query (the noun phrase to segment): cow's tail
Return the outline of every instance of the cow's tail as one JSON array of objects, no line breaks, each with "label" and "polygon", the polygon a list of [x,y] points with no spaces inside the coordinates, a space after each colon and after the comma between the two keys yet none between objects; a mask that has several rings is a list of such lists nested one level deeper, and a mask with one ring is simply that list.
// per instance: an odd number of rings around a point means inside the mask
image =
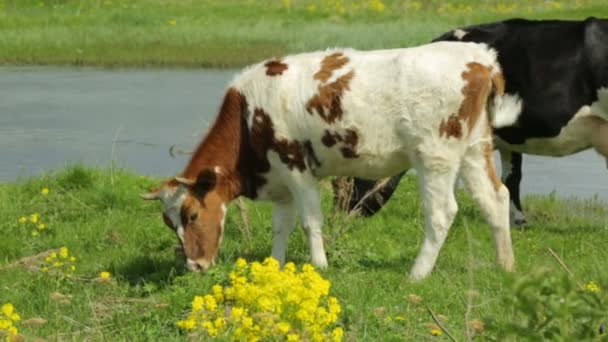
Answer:
[{"label": "cow's tail", "polygon": [[496,63],[493,69],[491,80],[491,88],[487,103],[487,110],[492,127],[497,128],[508,126],[515,124],[521,112],[522,106],[521,100],[516,95],[506,94],[505,91],[505,83],[501,69]]}]

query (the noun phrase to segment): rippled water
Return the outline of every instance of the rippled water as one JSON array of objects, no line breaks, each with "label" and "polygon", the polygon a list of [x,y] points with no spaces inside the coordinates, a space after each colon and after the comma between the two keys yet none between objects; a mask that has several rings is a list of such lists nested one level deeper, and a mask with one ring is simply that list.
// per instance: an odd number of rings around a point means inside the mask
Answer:
[{"label": "rippled water", "polygon": [[[44,67],[0,67],[0,181],[11,181],[78,162],[104,167],[113,161],[119,166],[144,174],[156,176],[170,176],[181,170],[188,156],[170,157],[168,151],[172,144],[187,151],[197,143],[217,111],[224,89],[236,71],[198,70],[111,70]],[[559,196],[577,196],[587,198],[597,195],[603,199],[608,199],[608,172],[604,161],[591,150],[568,157],[556,158],[524,156],[524,179],[522,189],[524,193],[548,193],[555,190]]]}]

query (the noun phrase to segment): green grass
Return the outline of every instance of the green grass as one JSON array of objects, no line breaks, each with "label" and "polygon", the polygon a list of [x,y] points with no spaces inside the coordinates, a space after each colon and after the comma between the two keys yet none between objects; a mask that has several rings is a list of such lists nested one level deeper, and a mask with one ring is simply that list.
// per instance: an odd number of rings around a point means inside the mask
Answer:
[{"label": "green grass", "polygon": [[[159,181],[119,170],[107,171],[76,166],[53,174],[0,185],[0,303],[12,302],[24,320],[37,317],[47,320],[42,326],[20,324],[20,332],[30,340],[37,337],[53,340],[163,341],[187,339],[173,324],[184,316],[194,295],[206,293],[214,283],[224,281],[231,266],[239,256],[258,261],[269,255],[271,244],[271,213],[269,205],[249,202],[248,206],[252,233],[250,238],[235,206],[230,207],[218,265],[207,274],[186,273],[172,252],[177,238],[161,223],[159,203],[140,200],[138,195]],[[599,201],[560,200],[553,196],[527,197],[524,202],[530,223],[526,228],[512,230],[517,271],[514,275],[504,274],[494,265],[494,252],[488,227],[480,220],[478,210],[467,195],[459,194],[460,211],[433,272],[428,279],[418,283],[410,282],[406,276],[423,238],[422,215],[414,178],[410,176],[403,181],[394,197],[378,215],[369,219],[355,219],[333,212],[329,188],[325,187],[323,204],[326,218],[324,233],[331,268],[321,273],[332,282],[331,292],[339,298],[343,308],[340,320],[346,331],[346,337],[358,341],[447,340],[446,336],[431,337],[429,325],[433,322],[424,306],[408,302],[408,295],[416,294],[439,316],[459,341],[464,339],[467,293],[471,288],[478,292],[468,317],[486,322],[514,320],[513,309],[502,304],[502,298],[511,294],[510,281],[543,267],[552,267],[554,275],[565,273],[547,251],[549,247],[560,255],[580,282],[596,281],[605,290],[608,286],[608,273],[605,262],[608,258],[608,207]],[[75,277],[63,280],[18,263],[23,258],[66,245],[78,259]],[[288,259],[300,264],[308,260],[309,252],[302,229],[297,229],[291,237]],[[17,219],[37,212],[49,228],[35,238]],[[110,284],[91,281],[102,271],[110,271],[114,279]],[[56,292],[69,296],[67,301],[53,299],[51,295]],[[39,193],[45,186],[51,190],[47,197]]]},{"label": "green grass", "polygon": [[[234,67],[252,63],[273,56],[338,46],[366,49],[403,47],[424,43],[443,32],[459,26],[505,19],[511,17],[581,19],[589,16],[608,17],[608,7],[603,0],[551,1],[535,0],[513,2],[509,1],[455,0],[407,1],[331,0],[227,0],[85,0],[0,0],[0,64],[52,64],[120,66]],[[382,3],[385,7],[374,7],[373,3]]]}]

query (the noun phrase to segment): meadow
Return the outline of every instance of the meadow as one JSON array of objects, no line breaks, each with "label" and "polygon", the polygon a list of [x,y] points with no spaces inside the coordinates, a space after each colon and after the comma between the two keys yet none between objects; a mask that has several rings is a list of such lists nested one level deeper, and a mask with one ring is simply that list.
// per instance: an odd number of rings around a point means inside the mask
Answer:
[{"label": "meadow", "polygon": [[603,0],[546,1],[458,0],[250,0],[0,0],[0,64],[37,64],[90,65],[110,67],[208,67],[221,68],[242,66],[273,56],[338,46],[366,49],[393,48],[421,44],[454,27],[514,17],[580,19],[590,16],[608,17],[608,7]]},{"label": "meadow", "polygon": [[[606,340],[608,293],[608,249],[608,205],[596,199],[560,199],[555,196],[529,196],[524,199],[529,225],[511,230],[516,258],[516,273],[502,273],[494,263],[494,250],[489,230],[467,193],[458,193],[460,210],[432,274],[422,282],[412,282],[406,277],[423,237],[423,218],[414,175],[405,177],[393,198],[379,214],[366,220],[334,211],[329,183],[323,182],[324,234],[330,267],[318,273],[331,284],[329,291],[342,307],[334,326],[342,329],[344,341],[579,340]],[[174,341],[205,339],[185,328],[197,296],[213,293],[215,284],[227,285],[239,259],[262,262],[271,252],[271,212],[269,204],[246,202],[246,214],[233,205],[229,207],[224,240],[217,265],[205,274],[188,273],[174,251],[178,239],[162,222],[159,203],[140,200],[139,194],[158,184],[160,180],[113,167],[105,169],[77,165],[0,185],[0,339],[45,341]],[[0,64],[21,64],[119,67],[236,68],[275,55],[338,46],[366,49],[400,47],[421,44],[454,27],[513,17],[579,19],[589,16],[607,17],[608,7],[603,0],[549,1],[462,1],[228,0],[0,0]],[[290,241],[288,259],[300,266],[309,260],[309,252],[303,230],[297,228]],[[226,334],[220,334],[215,340],[229,340]]]},{"label": "meadow", "polygon": [[[608,240],[608,206],[597,200],[561,200],[553,196],[526,197],[530,225],[512,230],[517,270],[513,275],[502,272],[494,265],[494,251],[488,226],[480,220],[478,211],[467,194],[459,193],[460,210],[434,271],[429,278],[421,282],[409,282],[407,274],[423,238],[422,217],[414,176],[405,178],[394,197],[378,215],[366,220],[334,212],[329,183],[324,183],[325,240],[331,268],[319,273],[331,283],[330,293],[337,298],[342,308],[337,323],[344,331],[344,341],[450,340],[449,333],[456,339],[495,340],[587,337],[599,339],[597,327],[606,321],[608,274],[605,265],[608,253],[604,246]],[[182,262],[173,254],[177,238],[161,221],[159,203],[142,201],[137,195],[160,181],[113,168],[105,170],[76,166],[39,177],[0,185],[0,225],[3,237],[0,241],[0,305],[10,303],[22,318],[15,325],[26,340],[103,340],[158,341],[187,339],[189,335],[175,324],[187,317],[194,297],[211,292],[213,285],[228,283],[228,274],[239,257],[260,262],[269,255],[271,247],[271,211],[267,204],[246,202],[247,212],[244,217],[234,205],[229,207],[225,235],[217,266],[205,274],[185,272]],[[304,232],[297,228],[290,241],[288,259],[300,266],[308,261],[309,253]],[[557,255],[568,271],[550,253],[549,248]],[[502,335],[507,332],[522,333],[518,336]],[[48,257],[55,251],[57,260]]]}]

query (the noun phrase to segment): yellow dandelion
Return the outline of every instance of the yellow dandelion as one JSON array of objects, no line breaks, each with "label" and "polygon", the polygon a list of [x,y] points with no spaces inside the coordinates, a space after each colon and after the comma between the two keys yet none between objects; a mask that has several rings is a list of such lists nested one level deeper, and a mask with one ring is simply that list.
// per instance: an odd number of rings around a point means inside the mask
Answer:
[{"label": "yellow dandelion", "polygon": [[49,194],[50,191],[49,188],[46,187],[41,190],[41,194],[45,196]]},{"label": "yellow dandelion", "polygon": [[19,218],[19,223],[23,224],[27,222],[28,218],[27,220],[27,217],[23,216]]},{"label": "yellow dandelion", "polygon": [[69,260],[71,261],[69,262],[74,262],[78,259],[77,258],[73,256],[72,257],[71,256]]},{"label": "yellow dandelion", "polygon": [[442,335],[442,331],[441,329],[437,327],[433,327],[430,332],[432,336],[440,336]]},{"label": "yellow dandelion", "polygon": [[37,225],[37,229],[39,230],[43,230],[47,228],[46,224],[42,223],[41,223]]},{"label": "yellow dandelion", "polygon": [[106,271],[102,271],[101,273],[100,271],[99,277],[102,279],[109,279],[111,277],[111,273]]},{"label": "yellow dandelion", "polygon": [[30,215],[30,221],[34,223],[37,223],[39,221],[40,217],[41,216],[37,213],[35,213]]},{"label": "yellow dandelion", "polygon": [[31,233],[31,236],[35,237],[39,235],[39,233],[35,230],[34,229]]}]

